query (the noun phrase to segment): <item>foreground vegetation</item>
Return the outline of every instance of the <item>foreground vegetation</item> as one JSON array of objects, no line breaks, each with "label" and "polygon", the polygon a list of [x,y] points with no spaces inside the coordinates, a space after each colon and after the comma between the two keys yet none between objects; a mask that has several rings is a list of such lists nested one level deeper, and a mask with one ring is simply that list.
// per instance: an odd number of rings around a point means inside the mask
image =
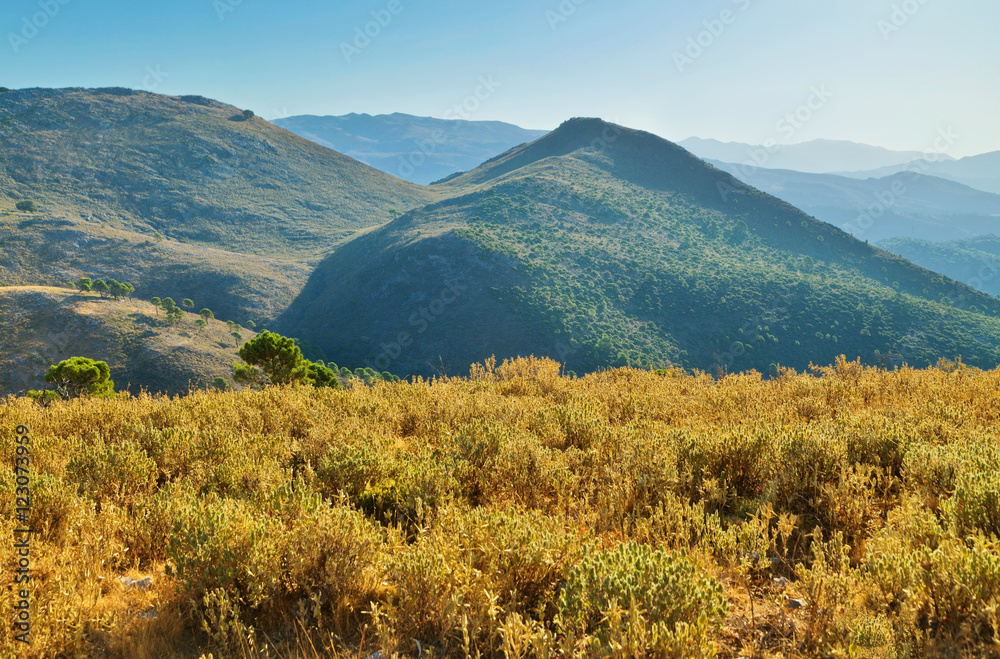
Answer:
[{"label": "foreground vegetation", "polygon": [[[182,398],[134,397],[57,402],[48,408],[10,397],[0,408],[0,452],[14,456],[13,428],[24,423],[32,433],[33,623],[31,647],[17,648],[9,632],[0,637],[0,654],[34,657],[363,656],[581,656],[1000,657],[1000,449],[997,444],[1000,374],[946,362],[926,370],[878,370],[845,361],[801,375],[787,370],[767,381],[754,372],[715,380],[706,374],[622,369],[566,379],[553,361],[524,359],[473,367],[470,377],[331,388],[285,386],[235,392],[194,392]],[[12,538],[15,480],[9,469],[0,477],[3,535]],[[13,553],[6,549],[0,618],[11,620]],[[149,589],[120,581],[122,576],[152,579]]]}]

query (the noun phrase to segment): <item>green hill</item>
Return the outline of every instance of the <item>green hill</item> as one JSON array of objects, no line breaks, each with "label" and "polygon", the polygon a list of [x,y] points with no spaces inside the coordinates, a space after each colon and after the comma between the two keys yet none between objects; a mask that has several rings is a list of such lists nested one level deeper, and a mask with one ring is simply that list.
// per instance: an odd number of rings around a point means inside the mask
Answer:
[{"label": "green hill", "polygon": [[74,215],[152,237],[157,232],[174,239],[237,252],[302,259],[322,254],[356,230],[385,222],[391,209],[404,210],[428,203],[434,192],[395,178],[341,154],[311,142],[256,117],[246,119],[240,109],[198,96],[173,97],[126,89],[27,89],[0,93],[0,192],[11,200],[34,199],[42,210]]},{"label": "green hill", "polygon": [[[205,387],[217,376],[231,381],[233,362],[238,359],[236,342],[223,320],[211,320],[201,332],[196,325],[197,314],[188,314],[175,326],[168,325],[163,314],[145,301],[101,299],[97,294],[47,287],[2,287],[0,291],[0,318],[4,318],[0,349],[0,392],[20,393],[45,387],[44,376],[50,365],[73,356],[84,356],[107,362],[117,390],[161,392],[171,394],[185,393],[192,387]],[[256,335],[246,329],[240,331],[245,341]]]},{"label": "green hill", "polygon": [[939,357],[962,354],[969,363],[993,367],[1000,362],[1000,302],[865,243],[717,170],[676,145],[651,135],[590,119],[574,119],[535,142],[514,149],[437,187],[455,197],[411,212],[336,249],[314,272],[303,292],[278,323],[283,330],[321,346],[334,361],[365,364],[398,373],[463,372],[469,364],[487,358],[530,354],[552,356],[576,371],[619,365],[754,368],[766,372],[778,363],[804,369],[810,362],[827,363],[842,353],[871,362],[935,363]]},{"label": "green hill", "polygon": [[922,266],[966,283],[979,290],[994,296],[1000,295],[1000,237],[990,234],[965,239],[942,242],[934,242],[905,238],[888,239],[877,244],[883,248]]}]

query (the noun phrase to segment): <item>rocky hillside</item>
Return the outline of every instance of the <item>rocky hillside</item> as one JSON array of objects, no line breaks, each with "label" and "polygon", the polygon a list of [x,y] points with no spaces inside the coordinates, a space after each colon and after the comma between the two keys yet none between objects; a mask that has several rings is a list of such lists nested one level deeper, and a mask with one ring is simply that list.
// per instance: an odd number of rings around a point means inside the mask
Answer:
[{"label": "rocky hillside", "polygon": [[[76,292],[63,288],[30,286],[0,288],[0,316],[3,320],[3,332],[0,336],[0,393],[19,393],[45,387],[44,376],[50,365],[73,356],[84,356],[108,362],[116,390],[137,393],[141,390],[177,394],[209,385],[216,376],[231,380],[233,362],[238,359],[236,342],[223,320],[211,320],[203,331],[196,327],[196,314],[186,314],[178,325],[171,327],[150,303],[142,301],[101,299],[97,294]],[[256,335],[246,329],[240,331],[245,341]]]}]

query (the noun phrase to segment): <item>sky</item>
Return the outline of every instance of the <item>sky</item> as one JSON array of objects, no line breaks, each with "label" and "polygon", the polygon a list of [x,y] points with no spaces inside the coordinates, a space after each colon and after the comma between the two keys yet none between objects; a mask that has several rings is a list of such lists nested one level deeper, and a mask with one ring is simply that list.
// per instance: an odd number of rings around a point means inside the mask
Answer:
[{"label": "sky", "polygon": [[501,3],[470,0],[175,0],[164,2],[100,0],[4,0],[0,9],[0,85],[11,88],[122,86],[168,94],[200,94],[252,110],[267,119],[299,114],[406,113],[426,116],[507,121],[528,128],[551,129],[572,116],[596,116],[678,141],[689,136],[755,143],[795,143],[819,138],[852,140],[899,150],[930,151],[940,130],[959,136],[947,154],[957,158],[1000,149],[1000,38],[1000,3],[995,0],[722,0],[505,0]]}]

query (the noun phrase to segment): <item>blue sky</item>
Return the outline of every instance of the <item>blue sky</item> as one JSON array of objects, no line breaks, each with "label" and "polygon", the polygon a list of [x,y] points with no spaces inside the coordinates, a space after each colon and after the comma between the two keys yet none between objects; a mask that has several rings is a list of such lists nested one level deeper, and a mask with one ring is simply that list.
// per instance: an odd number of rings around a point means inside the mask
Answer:
[{"label": "blue sky", "polygon": [[[821,3],[798,0],[551,0],[488,2],[448,0],[173,0],[166,2],[95,0],[4,0],[0,9],[0,84],[8,87],[125,86],[170,94],[200,94],[251,109],[266,118],[286,115],[405,112],[439,117],[464,104],[469,119],[505,120],[530,128],[552,128],[571,116],[598,116],[675,140],[694,135],[732,141],[798,142],[816,138],[847,139],[900,149],[929,150],[939,129],[960,135],[949,154],[958,157],[1000,149],[1000,41],[996,37],[1000,6],[995,0],[841,0]],[[794,131],[776,128],[788,113],[800,116]],[[367,28],[374,37],[355,38]]]}]

